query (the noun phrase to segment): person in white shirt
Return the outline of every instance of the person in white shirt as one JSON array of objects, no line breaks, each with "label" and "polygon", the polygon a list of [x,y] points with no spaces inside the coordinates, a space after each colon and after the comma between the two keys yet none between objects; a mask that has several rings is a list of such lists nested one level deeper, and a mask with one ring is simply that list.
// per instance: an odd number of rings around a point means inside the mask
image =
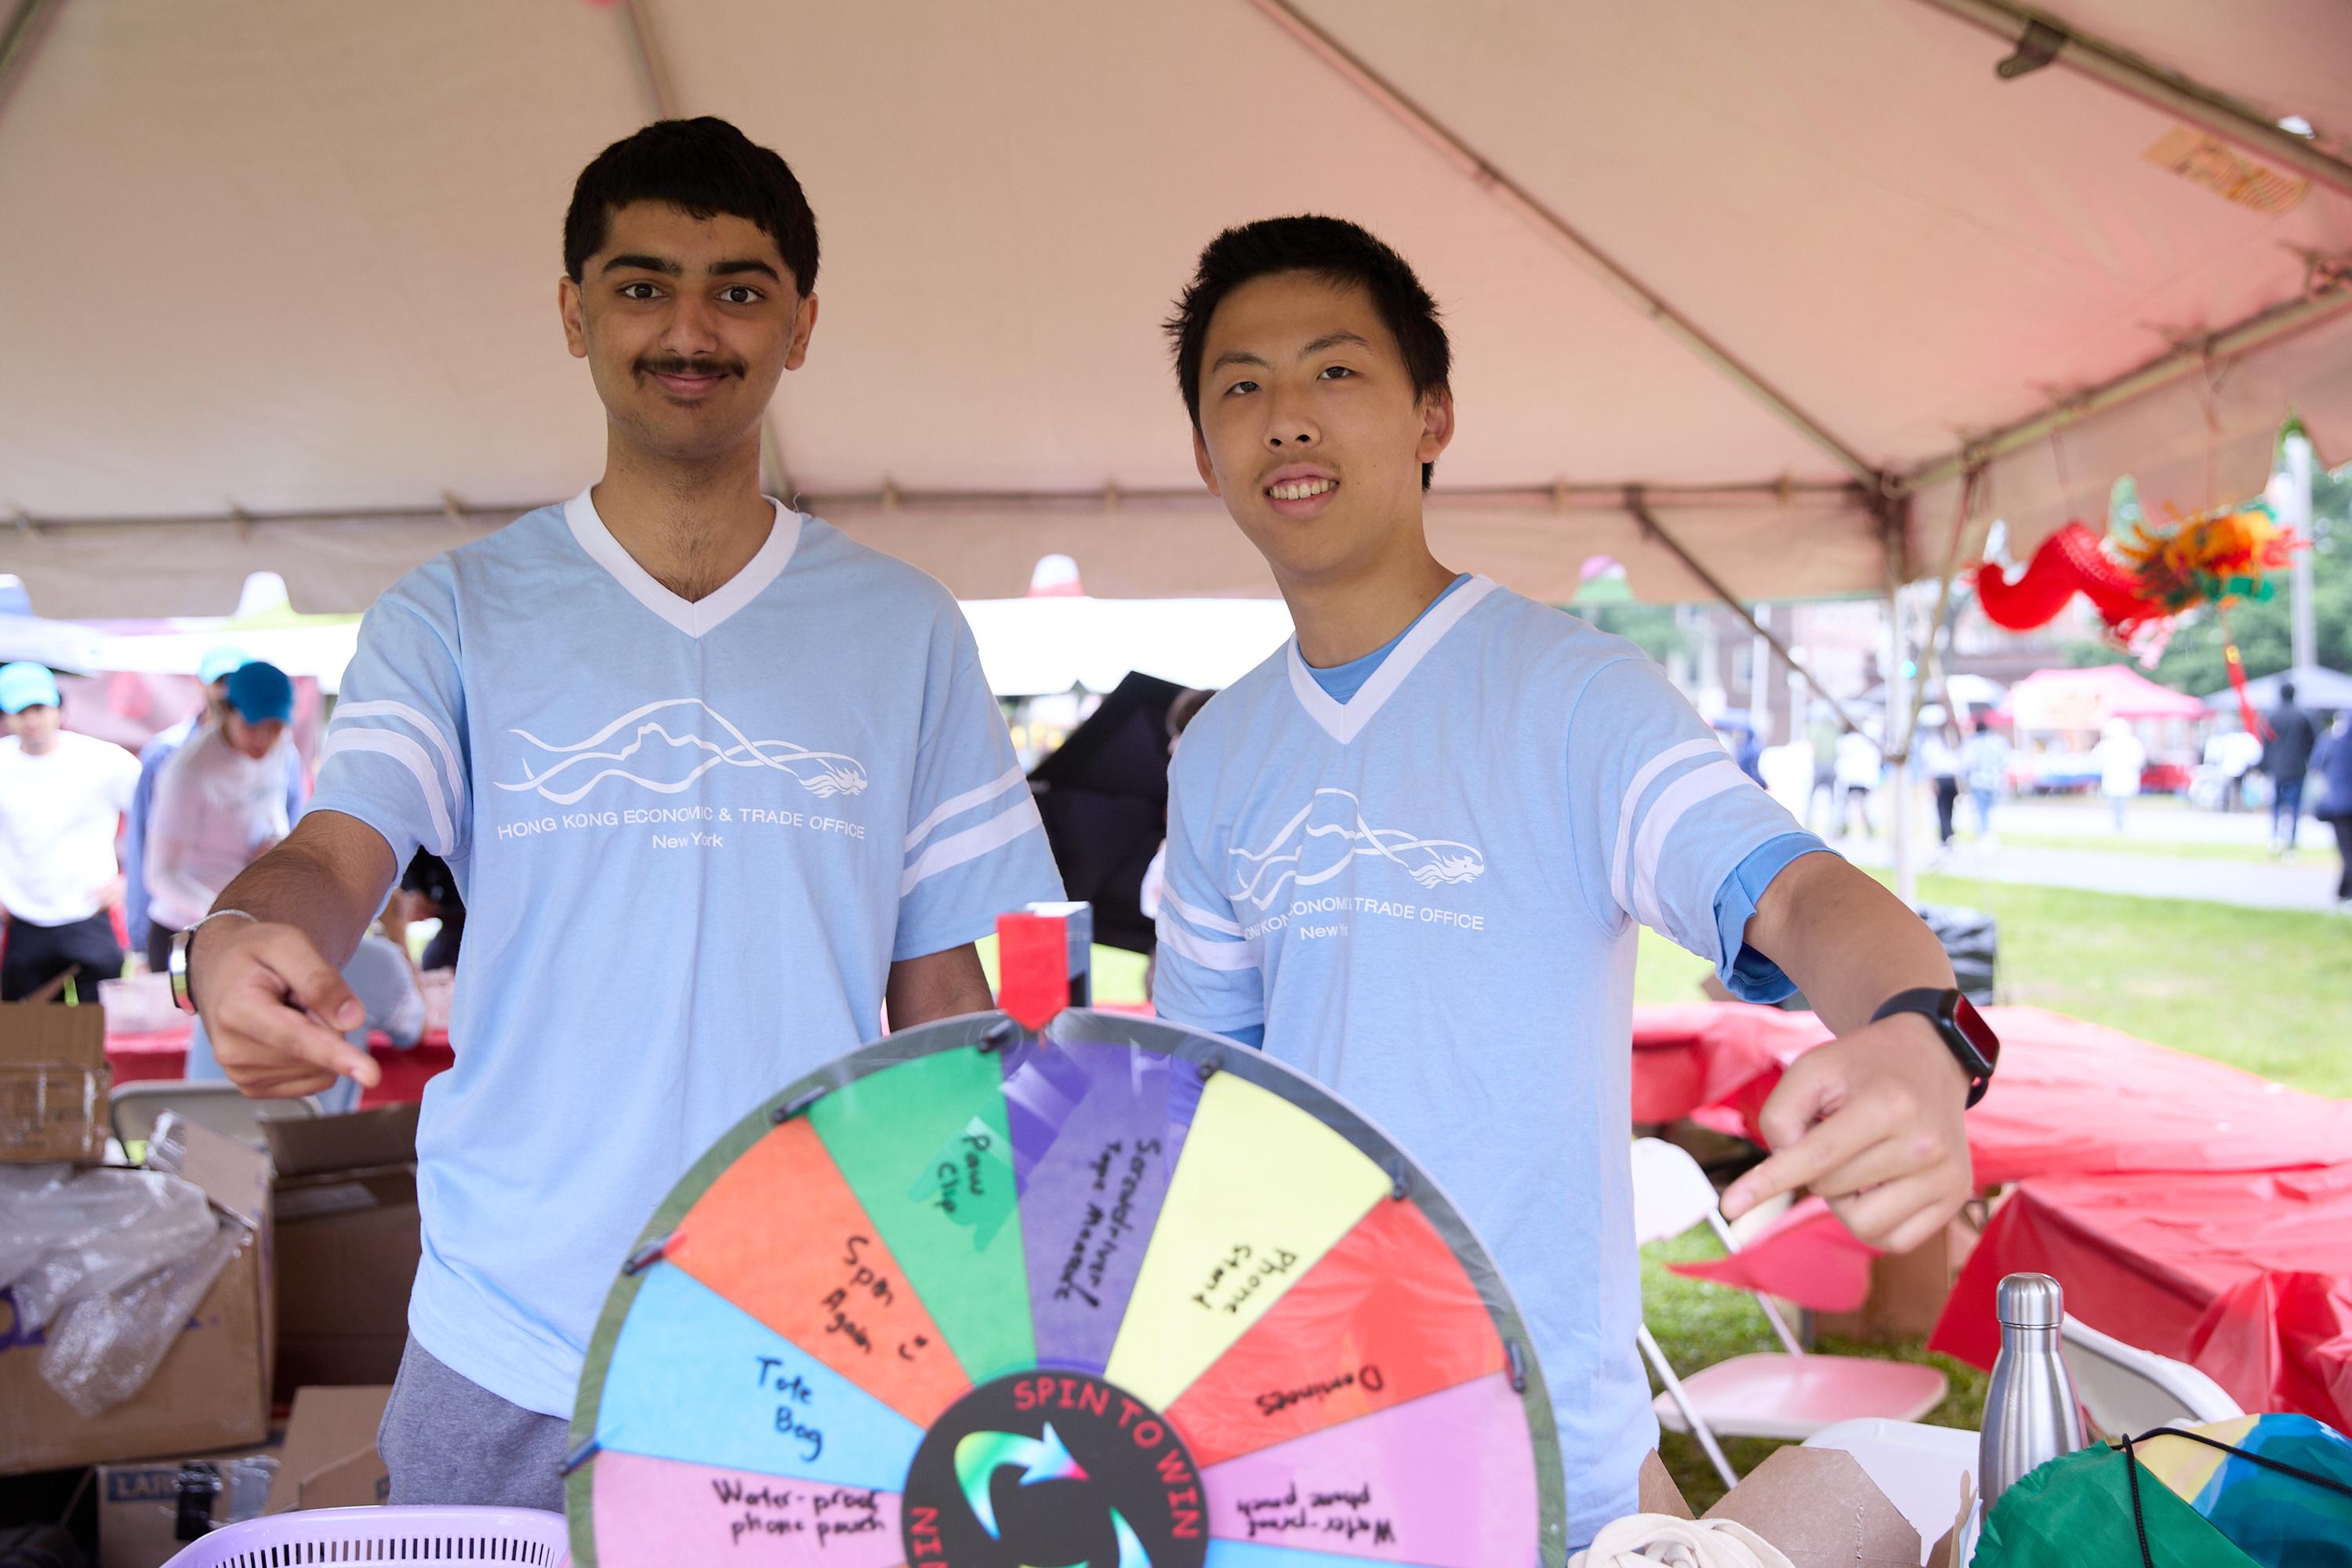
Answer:
[{"label": "person in white shirt", "polygon": [[0,1001],[26,1000],[64,973],[82,1002],[95,1002],[97,981],[121,975],[125,956],[108,910],[121,900],[121,883],[115,850],[116,826],[138,781],[138,759],[120,746],[61,729],[60,695],[51,671],[38,664],[19,661],[0,668],[0,704],[10,734],[0,742],[0,907],[6,910],[5,957],[0,957]]},{"label": "person in white shirt", "polygon": [[[410,1339],[379,1437],[393,1502],[564,1507],[559,1467],[587,1346],[630,1239],[692,1163],[770,1094],[891,1027],[988,1008],[991,990],[973,944],[1003,911],[1062,897],[1039,815],[957,604],[940,584],[761,491],[761,425],[782,374],[803,364],[817,319],[817,221],[786,162],[721,120],[658,121],[604,150],[580,174],[564,224],[559,324],[602,401],[607,457],[593,484],[411,572],[369,611],[343,682],[311,805],[289,840],[238,878],[174,955],[224,1069],[251,1096],[300,1096],[381,1072],[341,1036],[365,1017],[341,969],[419,847],[446,860],[468,913],[452,998],[453,1067],[425,1090],[416,1148],[424,1257],[409,1306]],[[778,1214],[779,1246],[813,1244],[803,1215]]]},{"label": "person in white shirt", "polygon": [[2127,804],[2141,793],[2141,776],[2147,762],[2147,751],[2125,720],[2112,717],[2104,727],[2102,740],[2095,746],[2092,755],[2100,771],[2102,794],[2110,807],[2115,833],[2125,833]]},{"label": "person in white shirt", "polygon": [[152,920],[176,931],[202,918],[224,887],[289,833],[286,777],[294,697],[291,680],[274,665],[257,661],[246,664],[228,675],[223,710],[173,754],[158,779],[146,849],[145,876]]},{"label": "person in white shirt", "polygon": [[1875,837],[1870,811],[1870,798],[1881,782],[1885,764],[1880,744],[1873,735],[1859,730],[1849,730],[1841,734],[1837,744],[1835,768],[1840,797],[1837,825],[1841,837],[1844,835],[1850,816],[1860,818],[1864,837]]},{"label": "person in white shirt", "polygon": [[[121,858],[126,885],[124,907],[128,937],[134,952],[143,950],[150,973],[161,974],[167,968],[169,946],[174,929],[155,921],[149,907],[145,874],[145,848],[156,784],[169,761],[203,724],[216,721],[226,708],[226,691],[228,676],[251,659],[243,649],[223,643],[205,652],[196,673],[205,693],[197,711],[155,734],[139,750],[140,781],[123,821]],[[290,746],[282,749],[286,766],[286,800],[289,823],[299,816],[308,798],[308,779],[298,750]]]}]

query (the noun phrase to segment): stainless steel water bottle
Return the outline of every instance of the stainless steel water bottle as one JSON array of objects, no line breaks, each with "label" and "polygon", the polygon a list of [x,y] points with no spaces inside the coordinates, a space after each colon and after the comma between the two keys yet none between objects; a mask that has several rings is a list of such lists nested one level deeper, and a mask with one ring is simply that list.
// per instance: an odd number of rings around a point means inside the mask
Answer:
[{"label": "stainless steel water bottle", "polygon": [[2042,1464],[2087,1446],[2082,1415],[2070,1375],[2059,1352],[2063,1295],[2056,1279],[2036,1272],[2005,1276],[1997,1290],[2001,1344],[1988,1389],[1980,1442],[1978,1483],[1982,1505],[1989,1509],[2011,1485]]}]

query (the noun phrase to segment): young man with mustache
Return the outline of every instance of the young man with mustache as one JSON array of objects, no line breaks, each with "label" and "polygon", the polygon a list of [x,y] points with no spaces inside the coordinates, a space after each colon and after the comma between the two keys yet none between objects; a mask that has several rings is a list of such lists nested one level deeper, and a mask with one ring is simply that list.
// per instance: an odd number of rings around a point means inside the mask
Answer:
[{"label": "young man with mustache", "polygon": [[1420,1158],[1493,1249],[1529,1326],[1559,1421],[1573,1541],[1635,1508],[1637,1467],[1657,1432],[1634,1343],[1641,1310],[1629,1186],[1630,1015],[1638,925],[1649,925],[1715,962],[1727,984],[1755,1001],[1788,995],[1793,979],[1838,1036],[1790,1068],[1760,1116],[1775,1153],[1725,1194],[1734,1215],[1776,1193],[1810,1185],[1864,1239],[1901,1249],[1932,1236],[1971,1190],[1962,1115],[1998,1047],[1959,998],[1940,945],[1909,910],[1808,834],[1747,777],[1654,665],[1632,645],[1433,559],[1423,531],[1423,489],[1456,427],[1447,340],[1431,298],[1402,258],[1352,223],[1294,216],[1230,229],[1208,246],[1169,326],[1201,476],[1270,564],[1297,627],[1294,641],[1206,705],[1174,759],[1155,1002],[1167,1017],[1252,1042],[1335,1088]]},{"label": "young man with mustache", "polygon": [[[876,1035],[884,1005],[898,1027],[992,1005],[973,944],[1003,910],[1061,896],[1038,816],[963,619],[940,584],[760,492],[760,425],[782,374],[803,365],[818,317],[816,222],[790,168],[721,120],[657,122],[605,150],[580,176],[566,220],[558,310],[569,352],[585,361],[607,417],[607,466],[595,485],[412,572],[371,610],[342,689],[312,806],[285,843],[229,886],[176,954],[225,1069],[249,1095],[302,1095],[378,1069],[341,1037],[362,1009],[336,973],[420,847],[450,864],[468,910],[451,1029],[457,1064],[425,1090],[417,1151],[425,1255],[410,1304],[411,1338],[381,1434],[394,1501],[563,1506],[558,1469],[585,1342],[634,1234],[694,1159],[766,1094]],[[468,984],[481,965],[503,983]]]}]

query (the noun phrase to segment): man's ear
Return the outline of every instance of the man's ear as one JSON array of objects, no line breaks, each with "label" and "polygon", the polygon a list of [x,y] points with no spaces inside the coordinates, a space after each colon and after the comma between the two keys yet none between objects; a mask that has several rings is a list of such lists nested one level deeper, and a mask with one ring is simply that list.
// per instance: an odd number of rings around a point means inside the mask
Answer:
[{"label": "man's ear", "polygon": [[1420,400],[1423,431],[1416,451],[1417,461],[1423,464],[1434,463],[1449,444],[1454,432],[1455,408],[1450,387],[1440,386],[1423,395]]},{"label": "man's ear", "polygon": [[804,363],[809,343],[817,320],[819,305],[818,297],[812,294],[801,299],[795,308],[793,335],[784,362],[784,370],[796,370]]},{"label": "man's ear", "polygon": [[1192,433],[1192,444],[1197,470],[1209,492],[1222,500],[1222,490],[1202,433],[1196,424]]},{"label": "man's ear", "polygon": [[585,337],[583,297],[580,284],[566,275],[559,280],[559,310],[568,351],[574,358],[586,358],[588,351]]}]

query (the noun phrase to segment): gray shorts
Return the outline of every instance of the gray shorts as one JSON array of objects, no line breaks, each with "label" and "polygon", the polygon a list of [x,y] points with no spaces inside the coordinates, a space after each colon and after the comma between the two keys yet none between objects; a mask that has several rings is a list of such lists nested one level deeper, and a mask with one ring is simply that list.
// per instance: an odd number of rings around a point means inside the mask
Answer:
[{"label": "gray shorts", "polygon": [[394,1505],[454,1504],[533,1508],[561,1513],[566,1509],[561,1467],[567,1451],[569,1421],[519,1407],[465,1378],[409,1338],[376,1440],[390,1474],[390,1502]]}]

